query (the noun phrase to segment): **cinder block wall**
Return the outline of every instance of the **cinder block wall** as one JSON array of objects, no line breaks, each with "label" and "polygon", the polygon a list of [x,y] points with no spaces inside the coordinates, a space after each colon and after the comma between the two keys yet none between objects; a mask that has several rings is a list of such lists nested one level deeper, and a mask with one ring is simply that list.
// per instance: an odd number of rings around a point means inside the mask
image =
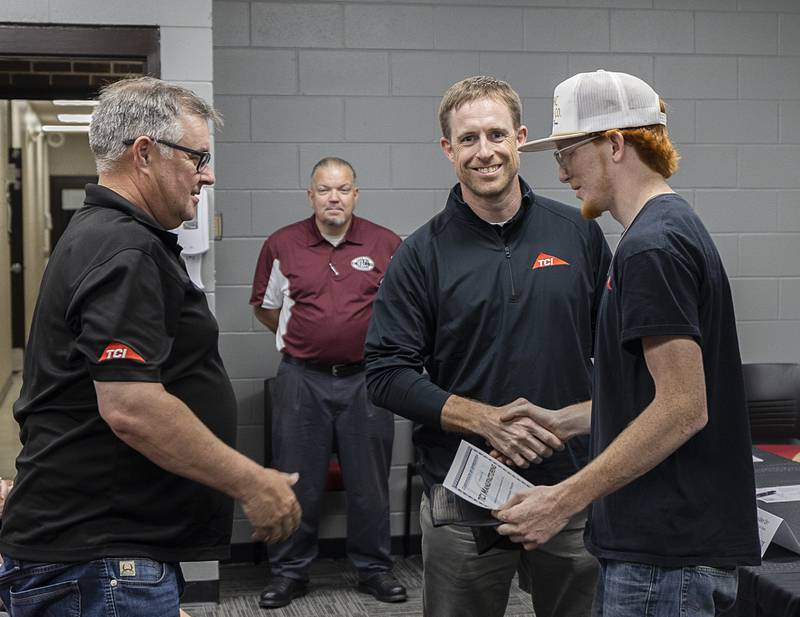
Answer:
[{"label": "cinder block wall", "polygon": [[[257,2],[217,0],[213,5],[214,89],[227,123],[216,142],[217,210],[224,215],[224,239],[216,244],[216,298],[224,358],[240,398],[240,448],[257,459],[263,457],[262,381],[277,370],[274,338],[255,321],[247,303],[253,268],[263,239],[279,227],[310,214],[305,194],[310,166],[323,155],[340,155],[355,164],[362,189],[358,211],[406,236],[441,208],[455,175],[439,149],[436,107],[445,88],[462,77],[489,73],[508,80],[524,98],[524,120],[533,136],[549,134],[552,90],[557,83],[576,72],[602,68],[633,73],[650,82],[669,104],[670,129],[683,155],[682,168],[672,183],[695,207],[711,231],[732,280],[744,361],[800,361],[800,38],[800,1],[787,0],[381,0]],[[523,154],[522,174],[540,193],[575,204],[572,194],[558,184],[555,163],[548,154]],[[409,424],[399,420],[391,485],[394,536],[401,534],[405,463],[411,458]],[[343,504],[332,498],[322,535],[344,536]],[[619,228],[607,215],[601,223],[615,247]],[[240,516],[235,527],[235,541],[248,541],[249,529]]]}]

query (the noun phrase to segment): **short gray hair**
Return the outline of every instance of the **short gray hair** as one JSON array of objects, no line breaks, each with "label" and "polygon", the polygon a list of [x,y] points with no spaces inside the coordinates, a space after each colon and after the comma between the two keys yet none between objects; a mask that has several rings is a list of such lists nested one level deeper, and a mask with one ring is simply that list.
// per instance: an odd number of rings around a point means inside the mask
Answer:
[{"label": "short gray hair", "polygon": [[[182,138],[182,128],[179,121],[182,115],[198,116],[213,123],[216,128],[223,125],[222,117],[215,109],[192,91],[152,77],[138,77],[118,81],[104,87],[101,91],[98,104],[93,114],[89,134],[89,145],[95,157],[98,173],[109,172],[124,154],[127,147],[122,142],[143,136],[177,142]],[[159,145],[162,155],[169,159],[172,155],[172,149]]]}]

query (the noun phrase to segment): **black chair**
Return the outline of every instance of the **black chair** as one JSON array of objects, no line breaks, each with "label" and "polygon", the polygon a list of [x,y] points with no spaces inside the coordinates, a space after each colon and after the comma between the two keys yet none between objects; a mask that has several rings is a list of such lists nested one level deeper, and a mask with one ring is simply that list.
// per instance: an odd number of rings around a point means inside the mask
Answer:
[{"label": "black chair", "polygon": [[408,463],[406,467],[405,505],[404,514],[403,549],[403,557],[408,557],[411,551],[411,520],[412,498],[412,486],[413,478],[419,474],[416,463]]},{"label": "black chair", "polygon": [[795,439],[800,439],[800,364],[781,363],[742,364],[746,397],[750,420],[752,442],[788,443]]}]

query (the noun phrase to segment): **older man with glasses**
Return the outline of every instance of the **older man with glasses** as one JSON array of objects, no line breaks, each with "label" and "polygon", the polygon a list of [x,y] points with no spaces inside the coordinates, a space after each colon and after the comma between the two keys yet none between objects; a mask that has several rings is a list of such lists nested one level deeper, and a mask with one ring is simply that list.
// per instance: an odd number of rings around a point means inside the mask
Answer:
[{"label": "older man with glasses", "polygon": [[147,77],[113,83],[102,92],[88,135],[99,172],[98,185],[87,185],[85,207],[75,214],[53,253],[43,278],[26,353],[22,392],[14,407],[23,446],[17,461],[18,476],[6,504],[0,536],[0,597],[13,615],[127,616],[177,615],[183,581],[178,561],[225,558],[228,554],[234,499],[239,500],[257,539],[278,540],[288,537],[299,524],[300,510],[292,488],[298,476],[266,469],[234,450],[237,403],[218,351],[218,329],[203,292],[194,285],[186,272],[173,228],[195,218],[201,190],[215,181],[210,162],[209,124],[222,120],[214,109],[190,91]]}]

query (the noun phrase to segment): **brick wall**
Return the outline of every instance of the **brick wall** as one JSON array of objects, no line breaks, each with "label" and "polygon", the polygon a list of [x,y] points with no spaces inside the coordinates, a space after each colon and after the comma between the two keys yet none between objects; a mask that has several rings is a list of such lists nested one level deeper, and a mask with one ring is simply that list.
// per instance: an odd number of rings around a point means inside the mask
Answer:
[{"label": "brick wall", "polygon": [[[441,208],[455,174],[439,150],[436,108],[444,89],[459,78],[486,72],[508,80],[524,98],[524,120],[533,136],[549,134],[552,90],[557,83],[576,72],[603,68],[633,73],[650,82],[669,104],[670,129],[683,155],[683,166],[672,183],[698,210],[718,245],[733,284],[743,356],[746,361],[800,361],[800,41],[800,4],[793,0],[459,0],[270,2],[217,0],[213,6],[215,103],[225,112],[227,124],[217,141],[217,207],[225,218],[225,239],[216,244],[217,302],[225,358],[241,402],[240,435],[244,450],[257,457],[261,454],[261,381],[277,368],[274,338],[253,319],[247,303],[252,272],[262,240],[277,228],[309,214],[305,193],[310,166],[325,153],[345,157],[356,166],[362,187],[359,213],[406,235]],[[522,174],[540,192],[575,205],[572,192],[559,186],[554,161],[546,154],[529,154],[522,157]],[[400,533],[404,464],[411,455],[408,424],[399,421],[392,484],[393,534]],[[332,502],[333,515],[326,519],[324,534],[342,536],[344,529],[338,504]],[[607,215],[601,223],[614,247],[619,228]],[[239,522],[238,537],[245,538],[246,526]]]},{"label": "brick wall", "polygon": [[15,56],[0,56],[0,95],[5,90],[13,93],[13,88],[40,89],[45,97],[50,87],[69,88],[84,91],[91,85],[96,90],[105,85],[129,75],[136,75],[144,73],[144,62],[136,59],[110,61],[106,59],[81,58],[80,60],[68,58],[23,57]]}]

